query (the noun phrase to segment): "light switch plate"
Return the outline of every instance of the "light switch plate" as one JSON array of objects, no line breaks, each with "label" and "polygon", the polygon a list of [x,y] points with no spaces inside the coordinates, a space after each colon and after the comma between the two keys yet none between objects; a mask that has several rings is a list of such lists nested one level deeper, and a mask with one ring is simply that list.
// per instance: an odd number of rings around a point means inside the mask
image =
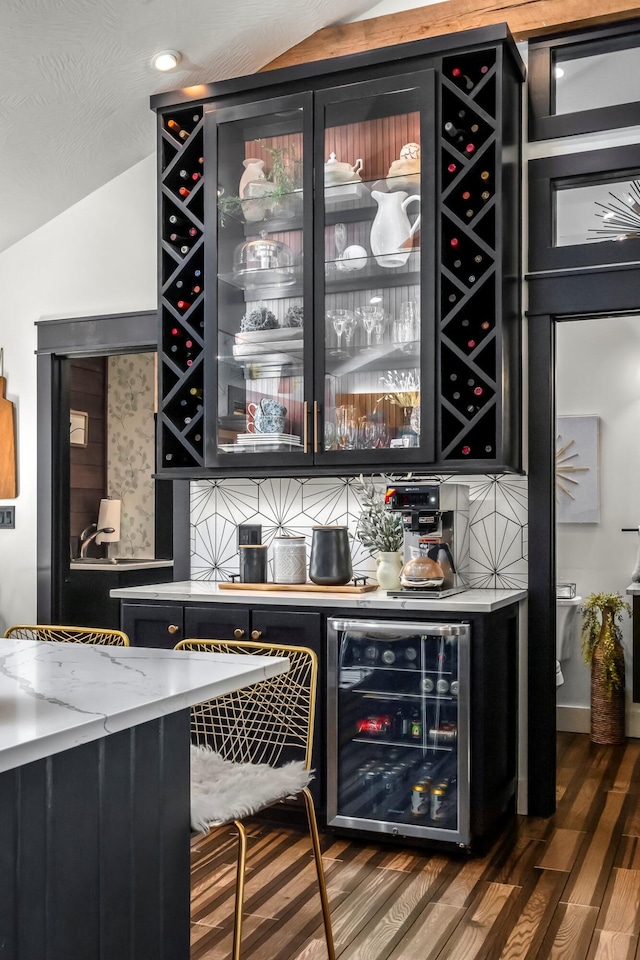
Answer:
[{"label": "light switch plate", "polygon": [[11,529],[15,528],[15,506],[4,506],[0,505],[0,529]]}]

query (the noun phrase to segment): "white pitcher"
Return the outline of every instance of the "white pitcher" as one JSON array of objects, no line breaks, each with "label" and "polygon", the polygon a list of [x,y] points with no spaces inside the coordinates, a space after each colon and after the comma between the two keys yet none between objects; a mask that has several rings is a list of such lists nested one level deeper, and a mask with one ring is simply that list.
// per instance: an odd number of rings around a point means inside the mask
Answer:
[{"label": "white pitcher", "polygon": [[412,246],[402,247],[414,234],[420,222],[420,213],[412,226],[406,212],[407,206],[413,201],[420,201],[420,195],[408,195],[403,191],[396,191],[388,193],[373,190],[371,195],[378,204],[378,209],[371,228],[370,239],[371,250],[377,262],[381,267],[394,268],[402,266],[407,262]]}]

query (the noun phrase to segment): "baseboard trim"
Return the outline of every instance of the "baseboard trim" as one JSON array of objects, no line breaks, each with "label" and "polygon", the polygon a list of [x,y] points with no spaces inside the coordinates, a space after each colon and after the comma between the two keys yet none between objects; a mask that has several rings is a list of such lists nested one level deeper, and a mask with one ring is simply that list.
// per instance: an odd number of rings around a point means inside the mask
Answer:
[{"label": "baseboard trim", "polygon": [[[578,707],[556,706],[556,730],[565,732],[590,733],[590,707]],[[625,732],[628,737],[640,739],[640,704],[631,701],[631,691],[626,691]]]},{"label": "baseboard trim", "polygon": [[556,727],[558,731],[581,733],[590,733],[590,708],[586,707],[574,707],[556,706]]}]

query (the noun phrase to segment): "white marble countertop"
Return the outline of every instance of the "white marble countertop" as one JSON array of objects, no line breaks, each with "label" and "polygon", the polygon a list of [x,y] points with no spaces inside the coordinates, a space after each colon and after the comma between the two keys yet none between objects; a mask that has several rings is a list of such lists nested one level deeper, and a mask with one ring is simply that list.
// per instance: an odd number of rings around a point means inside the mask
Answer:
[{"label": "white marble countertop", "polygon": [[440,612],[444,609],[464,613],[493,611],[526,598],[526,590],[472,589],[440,599],[417,599],[388,597],[386,591],[378,590],[360,594],[349,594],[330,592],[280,591],[221,590],[216,582],[210,581],[179,581],[166,583],[117,588],[110,591],[111,597],[134,601],[208,602],[242,604],[280,605],[291,606],[345,608],[361,610],[424,611]]},{"label": "white marble countertop", "polygon": [[69,643],[0,639],[0,772],[5,771],[188,707],[282,672],[288,662],[286,658],[209,654],[148,648],[95,646]]}]

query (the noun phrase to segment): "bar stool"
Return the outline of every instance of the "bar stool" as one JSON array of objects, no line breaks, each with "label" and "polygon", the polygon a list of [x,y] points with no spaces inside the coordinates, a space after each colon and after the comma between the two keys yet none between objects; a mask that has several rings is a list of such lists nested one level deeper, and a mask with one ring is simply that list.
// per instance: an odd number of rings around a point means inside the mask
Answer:
[{"label": "bar stool", "polygon": [[335,960],[335,956],[327,892],[314,804],[308,785],[313,775],[310,768],[317,681],[317,658],[314,652],[305,647],[277,646],[255,642],[184,639],[174,649],[217,654],[237,654],[288,657],[291,665],[288,672],[191,708],[191,816],[193,829],[206,832],[210,826],[233,823],[239,835],[232,960],[240,960],[247,839],[242,819],[263,810],[282,799],[303,794],[314,855],[329,960]]}]

